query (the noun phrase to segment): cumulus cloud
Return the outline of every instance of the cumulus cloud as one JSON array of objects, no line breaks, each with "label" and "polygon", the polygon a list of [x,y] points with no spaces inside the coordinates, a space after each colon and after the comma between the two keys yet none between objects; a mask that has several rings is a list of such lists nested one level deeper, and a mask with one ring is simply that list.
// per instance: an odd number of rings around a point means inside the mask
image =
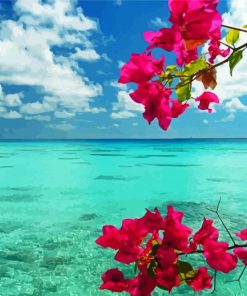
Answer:
[{"label": "cumulus cloud", "polygon": [[167,22],[160,18],[161,17],[156,17],[155,19],[151,20],[151,22],[154,26],[159,28],[162,27],[162,28],[164,27],[168,27],[168,26]]},{"label": "cumulus cloud", "polygon": [[69,131],[75,129],[75,126],[71,124],[67,123],[63,122],[65,123],[61,122],[63,123],[51,124],[49,124],[48,127],[52,129],[60,130],[65,131]]},{"label": "cumulus cloud", "polygon": [[[233,76],[230,75],[229,64],[227,63],[217,68],[217,80],[218,84],[214,91],[219,97],[221,103],[217,108],[222,108],[226,110],[230,114],[226,117],[219,121],[222,122],[233,121],[236,117],[233,113],[237,112],[242,111],[246,112],[246,106],[242,104],[241,99],[247,95],[247,83],[246,85],[247,77],[247,52],[243,52],[243,58],[239,64],[237,64],[233,71]],[[232,0],[228,2],[229,6],[229,12],[223,14],[223,23],[231,25],[236,26],[242,27],[246,22],[246,12],[245,5],[244,1]],[[195,97],[204,91],[202,84],[200,82],[196,82],[192,85],[194,86],[193,96]],[[247,42],[247,34],[240,32],[241,44]],[[238,98],[235,98],[237,94]]]},{"label": "cumulus cloud", "polygon": [[[111,117],[117,119],[123,118],[136,117],[137,116],[136,112],[142,112],[144,111],[144,107],[141,105],[136,103],[130,98],[129,93],[131,90],[130,91],[120,90],[117,95],[117,102],[114,102],[112,105],[112,110]],[[117,88],[119,88],[118,85]]]},{"label": "cumulus cloud", "polygon": [[[4,99],[0,96],[0,103],[6,107],[18,107],[19,109],[15,111],[25,118],[29,115],[33,116],[45,113],[53,113],[61,110],[68,114],[75,114],[82,112],[91,112],[96,113],[106,111],[102,108],[98,108],[91,106],[94,98],[102,95],[102,86],[89,80],[86,75],[83,69],[75,65],[75,61],[80,59],[86,62],[97,61],[100,57],[94,47],[91,36],[93,32],[98,30],[98,25],[96,21],[86,17],[82,9],[76,6],[76,1],[70,0],[58,0],[50,1],[45,3],[38,0],[17,0],[13,8],[16,16],[15,20],[8,19],[0,21],[0,80],[4,86],[5,83],[14,86],[22,86],[31,87],[41,97],[33,102],[31,98],[27,98],[21,93],[5,95]],[[54,47],[63,49],[70,53],[68,57],[62,55],[61,51],[55,52]],[[75,44],[80,44],[80,47],[76,47],[76,52],[73,48]],[[48,97],[55,98],[55,103],[48,99]],[[15,113],[11,113],[10,118],[18,115]],[[74,55],[73,60],[69,57]]]}]

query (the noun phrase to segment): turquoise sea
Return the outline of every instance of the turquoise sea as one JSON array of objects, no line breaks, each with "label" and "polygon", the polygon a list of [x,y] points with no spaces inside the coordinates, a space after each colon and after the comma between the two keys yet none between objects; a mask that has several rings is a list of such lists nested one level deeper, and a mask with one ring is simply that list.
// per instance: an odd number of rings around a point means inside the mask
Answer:
[{"label": "turquoise sea", "polygon": [[[113,261],[114,251],[104,250],[95,245],[94,241],[100,235],[103,224],[112,224],[119,226],[123,218],[143,216],[146,208],[158,207],[165,214],[167,204],[173,204],[176,208],[185,212],[185,221],[192,227],[200,226],[203,216],[216,217],[205,208],[215,208],[220,197],[222,198],[221,209],[222,217],[229,228],[233,232],[247,227],[247,140],[97,140],[92,141],[0,141],[0,296],[77,296],[114,295],[97,289],[101,282],[100,276],[106,269],[122,265]],[[241,271],[241,267],[237,271],[226,276],[218,275],[215,295],[247,295],[247,273],[242,277],[242,290],[236,282],[228,282],[237,278]],[[190,288],[180,288],[173,291],[172,295],[194,295]],[[133,272],[127,267],[123,268],[128,276]],[[154,296],[167,294],[156,291]],[[194,258],[195,264],[199,263],[201,258]],[[226,238],[226,233],[222,230],[222,239]],[[196,294],[199,295],[211,295],[210,292]],[[220,226],[219,221],[215,223]]]}]

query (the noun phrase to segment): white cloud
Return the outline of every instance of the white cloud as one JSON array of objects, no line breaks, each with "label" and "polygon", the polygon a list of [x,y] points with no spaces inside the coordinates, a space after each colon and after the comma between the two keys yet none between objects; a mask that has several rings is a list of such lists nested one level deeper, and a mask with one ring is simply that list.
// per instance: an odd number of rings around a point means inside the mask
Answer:
[{"label": "white cloud", "polygon": [[[129,92],[120,90],[122,91],[119,91],[117,96],[118,102],[114,103],[113,104],[113,111],[120,110],[118,109],[123,109],[128,111],[143,112],[144,110],[144,109],[143,105],[135,103],[130,97],[129,94]],[[131,93],[131,90],[130,91]]]},{"label": "white cloud", "polygon": [[119,124],[116,123],[112,125],[115,127],[119,127]]},{"label": "white cloud", "polygon": [[22,116],[19,112],[10,110],[9,112],[5,112],[1,114],[0,113],[0,117],[7,119],[18,119],[22,118]]},{"label": "white cloud", "polygon": [[125,65],[125,62],[124,62],[120,60],[118,61],[117,62],[119,70],[120,69]]},{"label": "white cloud", "polygon": [[234,120],[235,118],[235,114],[234,113],[230,113],[230,114],[223,118],[219,120],[214,121],[216,122],[221,123],[227,122],[230,122]]},{"label": "white cloud", "polygon": [[133,122],[132,125],[134,126],[138,126],[140,124],[136,122]]},{"label": "white cloud", "polygon": [[41,122],[46,121],[50,121],[51,119],[52,118],[48,115],[37,115],[33,116],[25,116],[24,118],[27,120],[32,120],[43,121]]},{"label": "white cloud", "polygon": [[[246,82],[247,80],[247,52],[243,52],[243,59],[236,66],[233,71],[233,76],[230,75],[229,64],[227,63],[217,68],[217,85],[213,92],[217,94],[220,100],[220,106],[214,105],[217,108],[221,108],[226,109],[227,112],[231,114],[219,121],[224,122],[231,121],[235,119],[235,117],[232,113],[239,111],[246,111],[247,107],[241,103],[240,98],[247,96],[247,86]],[[242,27],[246,22],[246,12],[245,5],[244,1],[232,0],[229,3],[229,12],[223,14],[223,23],[230,25]],[[197,81],[193,83],[194,90],[193,91],[193,96],[195,97],[205,91],[201,83]],[[240,33],[240,44],[247,42],[247,34],[243,33]]]},{"label": "white cloud", "polygon": [[247,106],[243,104],[242,103],[238,98],[234,98],[230,100],[225,103],[224,108],[225,108],[227,112],[232,113],[234,113],[238,111],[242,111],[247,112]]},{"label": "white cloud", "polygon": [[112,59],[106,54],[108,53],[104,53],[101,55],[102,59],[103,59],[107,62],[110,63],[112,63]]},{"label": "white cloud", "polygon": [[75,53],[71,55],[71,58],[77,60],[82,60],[90,62],[98,61],[100,59],[100,55],[94,50],[96,49],[87,49],[81,50],[81,49],[77,47]]},{"label": "white cloud", "polygon": [[204,124],[208,124],[209,123],[208,120],[204,119],[203,122]]},{"label": "white cloud", "polygon": [[61,118],[71,118],[75,116],[75,114],[71,112],[68,112],[64,110],[65,111],[55,111],[54,115],[56,116],[54,117]]},{"label": "white cloud", "polygon": [[168,26],[167,22],[159,17],[154,18],[156,19],[151,20],[151,23],[155,26],[160,28],[160,27],[164,28],[162,27],[168,27]]},{"label": "white cloud", "polygon": [[138,116],[136,114],[136,113],[131,112],[127,111],[121,111],[117,112],[113,112],[111,113],[111,117],[115,119],[122,119],[134,117]]},{"label": "white cloud", "polygon": [[126,84],[122,84],[117,82],[118,81],[111,81],[110,84],[111,86],[117,89],[128,91],[126,90],[128,89]]},{"label": "white cloud", "polygon": [[121,6],[123,2],[123,0],[115,0],[115,4],[119,6]]},{"label": "white cloud", "polygon": [[67,123],[58,123],[56,124],[49,124],[48,127],[52,129],[60,130],[65,131],[69,131],[75,129],[75,126],[71,124]]},{"label": "white cloud", "polygon": [[[91,112],[96,113],[106,111],[102,108],[97,108],[90,106],[94,98],[102,95],[102,87],[100,84],[91,82],[86,76],[84,70],[77,65],[74,60],[53,51],[53,47],[66,48],[73,55],[73,44],[80,44],[75,54],[81,57],[85,61],[96,60],[100,58],[99,54],[95,51],[93,43],[90,37],[92,32],[97,30],[98,26],[97,22],[85,16],[81,8],[76,7],[76,1],[70,0],[56,0],[44,3],[38,0],[17,0],[14,6],[14,11],[16,15],[16,20],[0,20],[0,81],[4,84],[9,84],[15,86],[23,85],[30,87],[40,95],[40,98],[34,102],[27,102],[26,98],[21,93],[4,95],[4,104],[9,107],[19,107],[18,112],[24,115],[35,115],[62,110],[69,113]],[[47,100],[47,93],[51,97],[56,98],[56,104]]]}]

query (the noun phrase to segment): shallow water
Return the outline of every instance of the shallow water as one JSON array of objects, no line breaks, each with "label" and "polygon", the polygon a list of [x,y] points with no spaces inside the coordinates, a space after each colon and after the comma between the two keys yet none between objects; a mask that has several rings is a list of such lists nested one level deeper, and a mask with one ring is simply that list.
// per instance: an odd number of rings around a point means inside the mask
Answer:
[{"label": "shallow water", "polygon": [[[247,171],[247,140],[189,140],[169,141],[88,141],[0,142],[0,296],[56,296],[112,295],[111,293],[98,291],[97,288],[101,281],[100,276],[106,269],[122,265],[113,261],[113,251],[103,250],[93,242],[99,235],[103,224],[112,224],[119,226],[124,217],[138,217],[144,214],[146,207],[151,209],[156,206],[165,214],[167,204],[173,204],[177,208],[185,212],[186,222],[193,227],[199,226],[203,216],[213,217],[206,207],[215,208],[220,196],[222,200],[221,212],[231,232],[247,227],[247,187],[246,183]],[[236,282],[224,283],[238,277],[239,271],[226,276],[218,275],[216,295],[247,295],[247,272],[242,281],[242,291]],[[195,295],[189,288],[180,288],[173,291],[173,295]],[[157,291],[153,295],[165,295]],[[128,273],[128,268],[120,268]],[[209,291],[202,295],[210,295]]]}]

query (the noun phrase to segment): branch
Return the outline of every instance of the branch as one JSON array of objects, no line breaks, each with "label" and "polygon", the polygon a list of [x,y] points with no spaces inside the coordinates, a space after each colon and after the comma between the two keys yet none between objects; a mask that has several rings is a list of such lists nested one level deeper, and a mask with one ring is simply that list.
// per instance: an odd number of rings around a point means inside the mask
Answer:
[{"label": "branch", "polygon": [[220,26],[222,27],[230,29],[233,29],[239,31],[241,31],[247,33],[247,30],[243,28],[240,28],[227,25],[223,24]]},{"label": "branch", "polygon": [[207,209],[215,213],[225,229],[233,243],[234,246],[236,246],[236,243],[232,235],[229,230],[225,224],[223,220],[220,216],[219,212],[219,208],[221,200],[221,196],[217,205],[216,211],[209,209]]}]

